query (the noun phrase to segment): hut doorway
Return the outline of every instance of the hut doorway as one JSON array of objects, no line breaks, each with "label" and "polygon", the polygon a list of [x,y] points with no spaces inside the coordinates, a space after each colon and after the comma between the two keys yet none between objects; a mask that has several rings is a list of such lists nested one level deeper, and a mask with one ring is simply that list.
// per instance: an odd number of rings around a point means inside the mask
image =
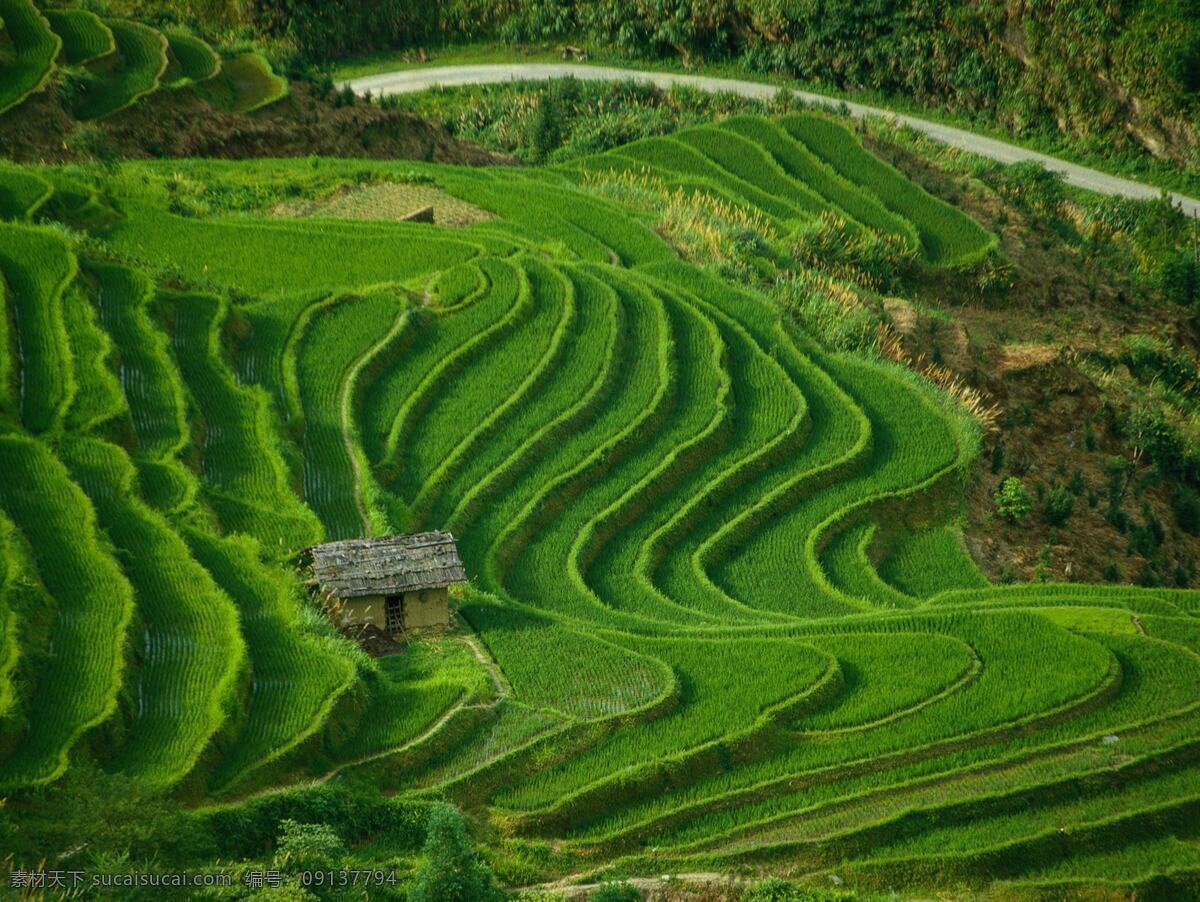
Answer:
[{"label": "hut doorway", "polygon": [[397,632],[403,630],[404,626],[403,609],[403,596],[396,595],[386,597],[385,620],[387,632]]}]

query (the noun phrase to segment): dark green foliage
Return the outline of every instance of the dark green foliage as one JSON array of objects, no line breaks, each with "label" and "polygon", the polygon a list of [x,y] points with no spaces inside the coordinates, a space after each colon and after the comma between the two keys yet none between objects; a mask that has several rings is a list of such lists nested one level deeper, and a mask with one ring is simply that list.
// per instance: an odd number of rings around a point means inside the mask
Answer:
[{"label": "dark green foliage", "polygon": [[1160,276],[1162,290],[1169,300],[1182,306],[1195,307],[1200,314],[1200,262],[1194,249],[1183,249],[1175,253],[1163,266]]},{"label": "dark green foliage", "polygon": [[1121,422],[1122,433],[1131,446],[1144,452],[1146,459],[1155,464],[1165,473],[1185,483],[1200,484],[1200,453],[1170,420],[1162,408],[1148,403],[1131,411]]},{"label": "dark green foliage", "polygon": [[1087,487],[1085,479],[1081,470],[1076,468],[1067,484],[1067,488],[1071,495],[1077,497],[1084,493]]},{"label": "dark green foliage", "polygon": [[1074,497],[1068,488],[1060,485],[1054,485],[1047,493],[1043,501],[1042,516],[1045,522],[1052,526],[1063,526],[1073,513]]},{"label": "dark green foliage", "polygon": [[455,808],[440,804],[430,813],[427,837],[423,851],[426,858],[419,871],[409,895],[410,902],[488,902],[504,898],[492,873],[474,849],[461,816]]},{"label": "dark green foliage", "polygon": [[48,849],[79,849],[85,862],[113,860],[127,853],[133,860],[146,860],[164,852],[168,855],[195,842],[196,832],[188,817],[175,802],[165,798],[127,776],[105,773],[93,765],[74,768],[67,777],[13,806],[12,817],[18,828],[11,844],[4,848],[21,859],[37,860]]},{"label": "dark green foliage", "polygon": [[110,134],[101,128],[89,123],[83,123],[73,130],[66,139],[66,146],[73,154],[86,160],[91,160],[108,167],[114,166],[121,156],[120,148]]},{"label": "dark green foliage", "polygon": [[992,449],[990,456],[990,466],[992,474],[999,474],[1004,468],[1005,451],[1002,443],[997,443]]},{"label": "dark green foliage", "polygon": [[1144,523],[1133,527],[1129,539],[1129,552],[1148,558],[1152,558],[1158,550],[1165,536],[1161,523],[1151,514],[1147,515]]},{"label": "dark green foliage", "polygon": [[347,785],[326,785],[265,796],[234,807],[213,809],[195,814],[197,830],[202,831],[211,844],[210,856],[222,858],[243,858],[261,855],[272,848],[280,832],[282,822],[289,818],[300,823],[318,823],[326,825],[339,837],[351,844],[373,837],[386,837],[390,848],[396,852],[417,850],[424,841],[430,804],[384,798],[376,792],[364,793]]},{"label": "dark green foliage", "polygon": [[1182,487],[1175,493],[1174,502],[1177,521],[1180,528],[1191,535],[1200,535],[1200,496],[1195,489],[1188,487]]},{"label": "dark green foliage", "polygon": [[530,131],[528,142],[537,160],[542,161],[561,145],[563,138],[563,126],[561,110],[557,98],[550,92],[541,95],[536,111],[530,125]]},{"label": "dark green foliage", "polygon": [[1195,390],[1200,383],[1196,365],[1186,353],[1164,341],[1145,335],[1135,335],[1128,339],[1122,359],[1136,378],[1148,385],[1159,380],[1175,390],[1187,392]]},{"label": "dark green foliage", "polygon": [[614,0],[538,0],[522,4],[503,30],[508,40],[593,42],[628,55],[736,60],[747,68],[762,72],[783,73],[848,89],[875,89],[938,108],[950,102],[962,113],[983,115],[1020,133],[1069,131],[1094,140],[1098,150],[1113,150],[1100,134],[1131,147],[1133,143],[1125,128],[1123,110],[1104,86],[1114,83],[1157,109],[1194,113],[1200,69],[1200,20],[1192,0],[1137,0],[1104,6],[1043,4],[1015,14],[992,2],[956,3],[949,0],[825,0],[801,4],[717,0],[695,3],[672,0],[637,5]]},{"label": "dark green foliage", "polygon": [[308,56],[319,59],[392,47],[410,47],[453,39],[467,39],[487,33],[513,9],[512,0],[453,0],[447,3],[436,0],[378,0],[368,3],[348,2],[344,0],[251,0],[245,4],[251,19],[266,32],[291,39]]}]

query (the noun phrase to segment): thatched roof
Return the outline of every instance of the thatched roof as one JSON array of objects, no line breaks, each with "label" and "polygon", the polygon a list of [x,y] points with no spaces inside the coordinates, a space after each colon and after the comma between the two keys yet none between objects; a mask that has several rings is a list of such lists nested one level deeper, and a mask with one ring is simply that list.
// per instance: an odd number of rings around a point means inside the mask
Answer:
[{"label": "thatched roof", "polygon": [[393,595],[465,582],[466,576],[452,534],[442,531],[379,538],[342,540],[314,546],[308,550],[315,579],[321,590],[340,598],[349,598],[373,595]]}]

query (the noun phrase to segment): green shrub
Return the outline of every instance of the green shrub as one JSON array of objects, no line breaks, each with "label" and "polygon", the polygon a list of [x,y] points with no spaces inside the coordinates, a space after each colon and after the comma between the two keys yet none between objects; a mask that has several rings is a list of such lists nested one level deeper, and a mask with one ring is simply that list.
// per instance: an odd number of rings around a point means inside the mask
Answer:
[{"label": "green shrub", "polygon": [[1017,477],[1008,477],[1003,482],[994,497],[998,514],[1013,523],[1020,522],[1032,509],[1033,503],[1022,481]]},{"label": "green shrub", "polygon": [[1194,250],[1184,248],[1167,259],[1160,272],[1160,286],[1167,299],[1182,306],[1195,308],[1200,315],[1200,263]]},{"label": "green shrub", "polygon": [[347,854],[346,846],[334,830],[327,824],[300,823],[287,817],[280,822],[280,831],[276,844],[273,862],[275,867],[286,872],[330,870],[340,866]]},{"label": "green shrub", "polygon": [[998,192],[1017,207],[1049,217],[1058,216],[1066,199],[1066,195],[1062,176],[1045,168],[1040,162],[1025,161],[997,168],[996,180]]},{"label": "green shrub", "polygon": [[1187,391],[1196,386],[1200,378],[1196,365],[1186,353],[1167,342],[1149,335],[1137,334],[1125,339],[1122,360],[1137,379],[1146,384],[1161,381],[1173,388],[1182,391]]},{"label": "green shrub", "polygon": [[1174,496],[1174,504],[1177,521],[1180,528],[1191,535],[1200,535],[1200,494],[1192,487],[1179,487]]},{"label": "green shrub", "polygon": [[548,91],[540,96],[533,118],[530,122],[528,142],[533,151],[535,160],[543,161],[563,143],[563,122],[562,113],[557,98]]},{"label": "green shrub", "polygon": [[121,155],[120,147],[107,131],[100,127],[90,123],[83,123],[75,128],[66,138],[66,148],[78,157],[97,162],[109,168],[114,167]]},{"label": "green shrub", "polygon": [[1073,511],[1074,497],[1068,488],[1060,485],[1055,485],[1047,492],[1043,501],[1042,516],[1045,522],[1052,526],[1063,526],[1070,517]]},{"label": "green shrub", "polygon": [[502,899],[504,895],[497,885],[493,874],[474,849],[461,816],[455,808],[444,804],[433,809],[429,819],[427,839],[423,851],[425,860],[418,871],[409,896],[410,902],[489,902]]},{"label": "green shrub", "polygon": [[613,882],[606,882],[589,897],[590,902],[639,902],[644,898],[642,892],[635,887],[627,883]]}]

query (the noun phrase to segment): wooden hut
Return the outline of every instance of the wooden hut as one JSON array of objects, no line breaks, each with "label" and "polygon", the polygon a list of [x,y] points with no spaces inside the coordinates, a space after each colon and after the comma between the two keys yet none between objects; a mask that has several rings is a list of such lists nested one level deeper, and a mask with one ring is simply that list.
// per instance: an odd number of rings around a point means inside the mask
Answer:
[{"label": "wooden hut", "polygon": [[318,587],[335,622],[343,627],[372,625],[390,634],[411,630],[445,627],[449,624],[448,586],[466,582],[466,576],[453,536],[448,532],[440,531],[378,538],[341,540],[314,546],[306,551],[312,567],[312,583]]}]

